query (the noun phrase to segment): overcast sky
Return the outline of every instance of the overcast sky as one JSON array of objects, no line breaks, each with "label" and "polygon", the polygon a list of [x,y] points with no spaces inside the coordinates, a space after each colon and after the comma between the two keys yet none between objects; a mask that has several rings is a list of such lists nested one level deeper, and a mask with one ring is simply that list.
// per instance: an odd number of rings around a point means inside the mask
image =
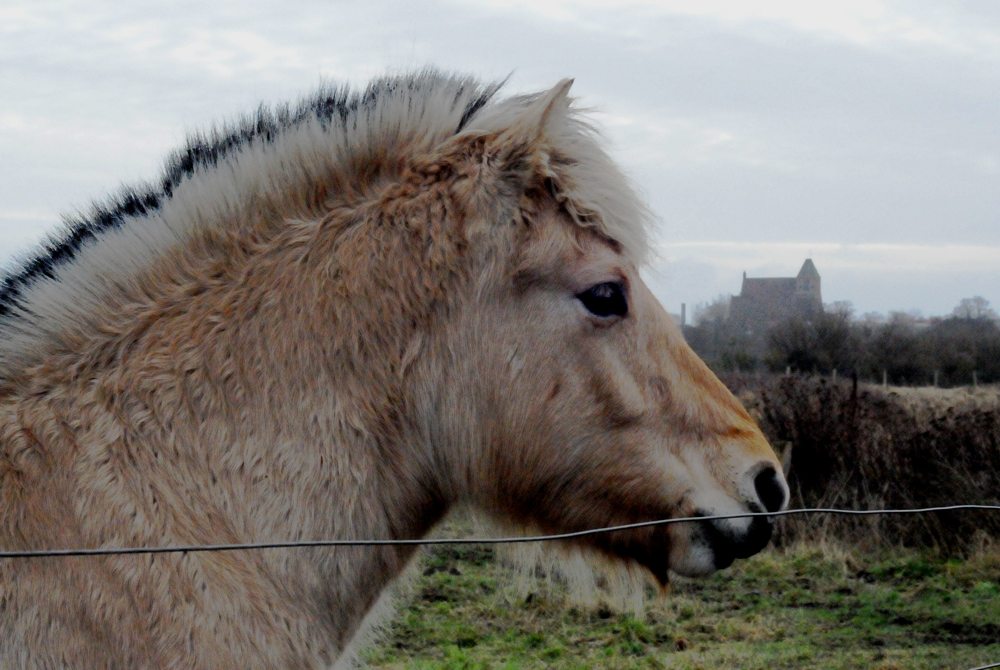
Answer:
[{"label": "overcast sky", "polygon": [[947,314],[964,296],[981,295],[1000,307],[1000,4],[991,0],[905,3],[846,0],[827,2],[724,0],[569,1],[525,0],[410,2],[143,2],[0,0],[0,264],[7,263],[58,224],[59,218],[128,183],[156,177],[163,158],[187,133],[265,104],[295,99],[324,81],[362,82],[374,75],[429,65],[495,79],[513,73],[508,92],[546,89],[565,76],[576,77],[573,93],[596,112],[616,155],[660,217],[660,259],[646,276],[670,311],[739,290],[741,276],[791,276],[810,255],[822,275],[824,301],[852,300],[858,312],[920,309],[926,314]]}]

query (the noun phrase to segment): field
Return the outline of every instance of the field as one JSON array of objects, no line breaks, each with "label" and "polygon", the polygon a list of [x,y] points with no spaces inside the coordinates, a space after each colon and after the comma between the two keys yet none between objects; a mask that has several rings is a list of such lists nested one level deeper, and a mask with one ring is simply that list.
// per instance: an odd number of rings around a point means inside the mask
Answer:
[{"label": "field", "polygon": [[1000,557],[984,555],[965,560],[938,560],[911,553],[866,563],[846,554],[805,547],[765,552],[709,579],[674,581],[667,596],[649,590],[643,614],[618,613],[605,606],[576,606],[559,583],[542,577],[530,580],[528,592],[507,586],[512,576],[488,547],[434,549],[426,554],[396,616],[389,621],[380,641],[362,656],[372,668],[471,669],[559,668],[780,669],[968,669],[1000,659]]},{"label": "field", "polygon": [[[629,607],[614,587],[581,589],[551,568],[514,569],[506,550],[479,546],[427,549],[397,597],[397,610],[376,642],[361,654],[370,668],[469,669],[545,668],[790,669],[966,670],[1000,660],[1000,514],[983,514],[871,519],[783,518],[772,548],[706,580],[673,579],[668,595],[648,586]],[[796,378],[726,379],[785,457],[793,492],[792,506],[904,507],[963,502],[1000,504],[1000,391],[997,387],[947,391],[854,387],[850,381]],[[468,534],[471,529],[460,523],[444,532]]]}]

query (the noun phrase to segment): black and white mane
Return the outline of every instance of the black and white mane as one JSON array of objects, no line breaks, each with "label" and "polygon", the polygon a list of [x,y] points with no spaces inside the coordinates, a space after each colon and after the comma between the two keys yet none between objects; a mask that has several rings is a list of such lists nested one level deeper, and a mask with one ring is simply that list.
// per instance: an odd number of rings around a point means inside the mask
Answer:
[{"label": "black and white mane", "polygon": [[[388,154],[412,155],[431,150],[462,132],[492,132],[506,125],[538,96],[496,97],[504,82],[482,83],[474,79],[425,70],[416,74],[377,79],[361,92],[345,87],[327,87],[293,107],[261,108],[236,123],[192,135],[182,149],[170,155],[158,182],[125,188],[108,201],[94,205],[88,213],[68,218],[65,227],[0,280],[0,381],[43,355],[44,346],[66,334],[92,332],[97,324],[87,322],[96,307],[122,301],[137,277],[156,258],[197,235],[232,227],[266,209],[285,220],[317,216],[316,193],[324,188],[341,189],[359,177],[352,166],[378,163],[371,158]],[[596,143],[593,129],[580,117],[572,116],[555,131],[561,150],[574,166],[565,195],[583,212],[593,214],[640,262],[646,256],[648,214],[617,167]]]},{"label": "black and white mane", "polygon": [[9,320],[32,315],[25,296],[39,280],[56,280],[61,268],[73,262],[84,247],[95,242],[101,235],[158,212],[180,184],[200,171],[213,169],[235,152],[273,143],[282,134],[313,121],[325,127],[338,125],[345,137],[350,136],[361,118],[377,110],[379,101],[396,93],[399,86],[407,86],[412,90],[426,89],[425,93],[446,85],[454,95],[450,117],[459,114],[453,133],[459,133],[479,110],[493,98],[504,82],[482,84],[471,78],[444,79],[432,71],[426,71],[409,80],[387,77],[371,82],[364,91],[353,91],[347,86],[323,88],[294,108],[285,105],[270,109],[262,106],[252,115],[246,116],[235,123],[189,136],[185,146],[168,157],[162,174],[157,182],[125,187],[108,201],[94,204],[88,213],[67,218],[64,227],[0,279],[0,335]]}]

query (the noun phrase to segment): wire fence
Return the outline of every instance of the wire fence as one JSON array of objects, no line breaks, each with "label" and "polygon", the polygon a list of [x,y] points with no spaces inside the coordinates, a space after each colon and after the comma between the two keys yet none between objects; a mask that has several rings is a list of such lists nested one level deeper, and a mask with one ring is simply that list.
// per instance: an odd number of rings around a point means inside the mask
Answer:
[{"label": "wire fence", "polygon": [[205,545],[192,545],[149,547],[112,547],[0,551],[0,558],[28,558],[174,553],[209,552],[288,548],[371,546],[433,545],[462,544],[506,544],[563,541],[599,534],[674,524],[743,518],[766,517],[770,519],[791,515],[828,514],[853,516],[922,514],[963,510],[979,510],[1000,511],[1000,505],[961,504],[957,505],[904,509],[856,510],[832,508],[806,508],[769,512],[750,512],[729,514],[671,518],[591,529],[566,533],[528,536],[463,538],[375,539],[316,540],[279,541]]},{"label": "wire fence", "polygon": [[[504,544],[563,541],[599,534],[675,524],[744,518],[765,517],[769,519],[795,515],[828,514],[852,516],[924,514],[965,510],[1000,511],[1000,505],[959,504],[955,505],[905,509],[858,510],[831,508],[803,508],[773,512],[744,513],[672,518],[612,526],[566,533],[529,536],[464,538],[370,539],[282,541],[205,545],[146,547],[110,547],[0,551],[0,559],[56,558],[60,557],[209,552],[293,548],[389,546],[411,545]],[[1000,667],[1000,662],[976,667],[969,670],[986,670]]]}]

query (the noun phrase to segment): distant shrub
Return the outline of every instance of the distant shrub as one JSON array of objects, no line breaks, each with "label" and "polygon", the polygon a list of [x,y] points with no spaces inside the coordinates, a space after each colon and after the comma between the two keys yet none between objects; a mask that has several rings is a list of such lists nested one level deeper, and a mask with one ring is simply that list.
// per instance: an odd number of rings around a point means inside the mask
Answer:
[{"label": "distant shrub", "polygon": [[828,374],[835,370],[855,370],[863,354],[863,340],[845,313],[819,313],[810,318],[792,317],[775,325],[768,333],[765,362],[772,371],[782,371],[789,367],[794,370],[808,372],[818,372]]},{"label": "distant shrub", "polygon": [[690,346],[717,373],[791,370],[802,373],[830,374],[836,370],[842,375],[854,373],[866,380],[881,381],[884,376],[889,383],[899,385],[931,385],[936,381],[942,387],[970,385],[975,378],[979,383],[1000,383],[1000,323],[991,309],[974,314],[966,308],[961,315],[919,321],[908,313],[893,313],[887,321],[853,320],[849,310],[832,310],[807,316],[790,316],[755,331],[748,330],[727,318],[721,308],[709,312],[695,325],[685,327],[684,334]]},{"label": "distant shrub", "polygon": [[[841,381],[793,376],[759,378],[733,376],[723,379],[739,395],[778,451],[785,452],[793,507],[906,508],[971,503],[1000,505],[1000,396],[996,391],[899,394]],[[946,555],[960,555],[985,542],[1000,540],[1000,513],[969,511],[920,515],[856,517],[790,517],[779,521],[779,541],[838,539],[867,548],[898,546],[933,548]]]}]

